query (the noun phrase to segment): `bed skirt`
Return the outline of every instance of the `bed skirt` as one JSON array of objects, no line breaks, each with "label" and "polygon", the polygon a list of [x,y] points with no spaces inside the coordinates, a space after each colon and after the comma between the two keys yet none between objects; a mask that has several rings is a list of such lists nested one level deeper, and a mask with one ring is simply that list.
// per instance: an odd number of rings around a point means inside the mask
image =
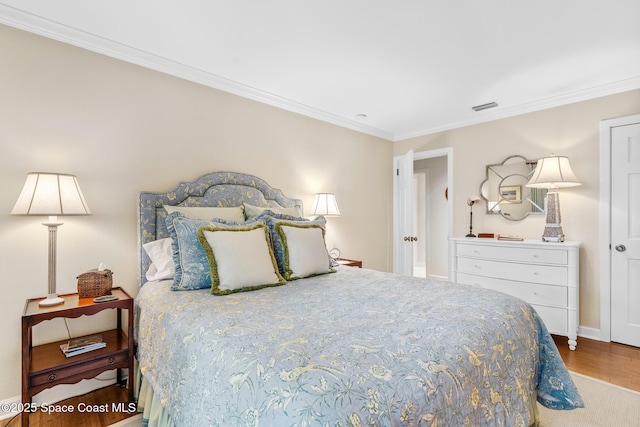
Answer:
[{"label": "bed skirt", "polygon": [[159,398],[155,396],[153,389],[149,383],[138,370],[137,379],[137,406],[138,412],[142,413],[144,426],[163,427],[175,427],[165,407]]}]

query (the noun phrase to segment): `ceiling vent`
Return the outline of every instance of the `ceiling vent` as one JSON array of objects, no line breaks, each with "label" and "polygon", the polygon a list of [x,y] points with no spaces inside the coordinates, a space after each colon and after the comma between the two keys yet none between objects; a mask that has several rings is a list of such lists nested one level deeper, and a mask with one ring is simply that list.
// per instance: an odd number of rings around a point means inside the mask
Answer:
[{"label": "ceiling vent", "polygon": [[480,111],[485,110],[491,108],[497,107],[499,105],[495,102],[490,102],[490,103],[474,106],[471,108],[475,111]]}]

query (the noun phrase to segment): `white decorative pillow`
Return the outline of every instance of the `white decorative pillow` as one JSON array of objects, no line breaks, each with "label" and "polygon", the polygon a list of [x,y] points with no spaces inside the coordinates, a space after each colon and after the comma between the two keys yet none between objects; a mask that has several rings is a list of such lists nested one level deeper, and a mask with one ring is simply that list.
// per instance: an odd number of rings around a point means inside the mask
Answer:
[{"label": "white decorative pillow", "polygon": [[180,212],[186,217],[196,219],[210,220],[215,219],[222,219],[224,220],[241,222],[245,220],[244,209],[242,206],[234,207],[191,207],[179,206],[163,205],[168,214],[175,212]]},{"label": "white decorative pillow", "polygon": [[223,226],[211,226],[203,227],[198,230],[198,236],[202,245],[207,253],[211,270],[212,294],[219,295],[260,289],[266,287],[282,285],[286,282],[279,273],[273,252],[269,243],[268,228],[262,222],[249,227],[239,228],[227,228]]},{"label": "white decorative pillow", "polygon": [[282,239],[285,253],[284,264],[284,277],[288,280],[293,280],[327,273],[334,272],[330,265],[330,258],[326,248],[324,237],[324,229],[320,226],[316,224],[306,224],[281,222],[276,225],[276,229]]},{"label": "white decorative pillow", "polygon": [[247,220],[257,216],[268,210],[276,214],[287,215],[295,217],[301,217],[302,213],[299,207],[293,207],[289,208],[283,207],[262,207],[254,206],[243,202],[244,214]]},{"label": "white decorative pillow", "polygon": [[148,281],[156,280],[172,279],[175,274],[173,255],[171,243],[171,238],[165,238],[143,244],[143,248],[151,260],[151,264],[145,275]]}]

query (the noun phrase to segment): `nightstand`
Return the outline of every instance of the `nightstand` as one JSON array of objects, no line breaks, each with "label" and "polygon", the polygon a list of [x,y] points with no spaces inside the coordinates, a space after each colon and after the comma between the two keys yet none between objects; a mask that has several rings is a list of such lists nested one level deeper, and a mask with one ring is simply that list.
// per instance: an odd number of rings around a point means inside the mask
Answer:
[{"label": "nightstand", "polygon": [[339,265],[362,268],[362,261],[360,260],[355,260],[343,258],[339,258],[335,260]]},{"label": "nightstand", "polygon": [[[39,307],[38,303],[44,298],[27,299],[22,317],[22,403],[28,409],[22,412],[22,427],[28,426],[29,412],[33,412],[31,404],[31,400],[34,395],[44,390],[60,384],[69,384],[94,377],[105,371],[117,369],[117,383],[123,383],[121,369],[128,368],[129,372],[128,391],[129,402],[133,402],[134,361],[133,318],[133,299],[122,288],[113,288],[111,293],[119,299],[101,303],[94,303],[92,298],[79,298],[77,293],[60,296],[64,299],[64,304],[48,307]],[[76,318],[84,315],[90,316],[107,309],[117,309],[117,324],[115,329],[100,332],[106,347],[66,358],[59,346],[69,341],[65,340],[32,347],[32,327],[46,320],[57,318]],[[128,310],[128,326],[126,334],[122,329],[121,313],[122,309]]]}]

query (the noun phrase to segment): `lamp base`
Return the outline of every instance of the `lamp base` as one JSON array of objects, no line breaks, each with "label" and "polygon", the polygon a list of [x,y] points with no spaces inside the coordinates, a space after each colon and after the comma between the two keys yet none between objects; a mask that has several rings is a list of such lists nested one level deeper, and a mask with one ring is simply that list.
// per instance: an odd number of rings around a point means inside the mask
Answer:
[{"label": "lamp base", "polygon": [[546,225],[542,238],[542,242],[564,242],[564,235],[561,226],[552,226]]},{"label": "lamp base", "polygon": [[58,294],[49,294],[46,299],[40,301],[39,304],[40,307],[46,307],[58,305],[63,304],[65,300],[57,295]]},{"label": "lamp base", "polygon": [[561,224],[560,203],[557,188],[550,188],[547,193],[546,198],[546,223],[542,238],[542,242],[564,242],[564,236]]}]

